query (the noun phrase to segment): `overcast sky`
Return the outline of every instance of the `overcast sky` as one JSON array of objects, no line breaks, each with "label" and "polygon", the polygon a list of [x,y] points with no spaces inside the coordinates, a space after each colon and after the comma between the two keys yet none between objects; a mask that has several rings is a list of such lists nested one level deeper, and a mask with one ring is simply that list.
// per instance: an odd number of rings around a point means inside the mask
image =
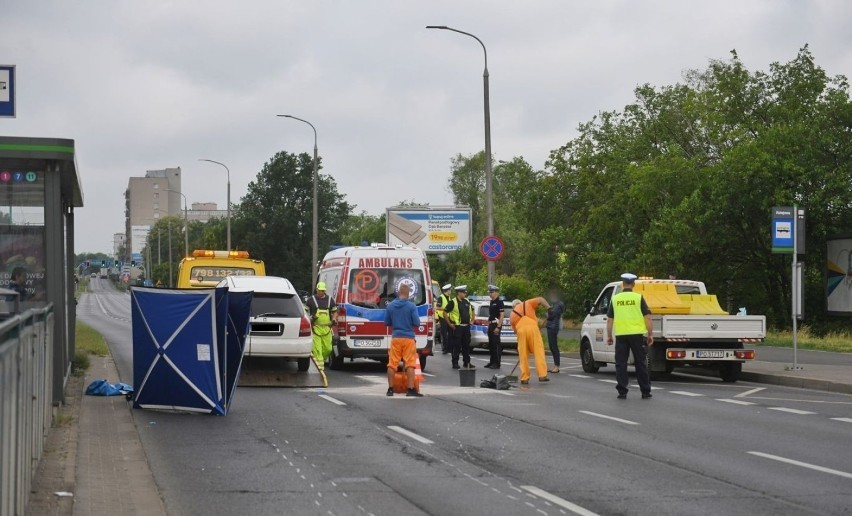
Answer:
[{"label": "overcast sky", "polygon": [[832,75],[852,75],[852,2],[773,0],[696,1],[556,1],[484,0],[480,1],[178,0],[170,1],[0,0],[0,64],[17,66],[17,119],[0,119],[0,135],[73,138],[85,204],[76,211],[76,252],[112,252],[112,234],[124,231],[124,194],[130,177],[144,176],[146,170],[181,166],[184,192],[190,202],[215,202],[225,209],[226,177],[223,167],[198,161],[199,157],[224,162],[231,170],[232,200],[236,204],[263,166],[277,152],[313,152],[313,131],[303,123],[274,116],[288,113],[314,123],[325,173],[331,174],[349,202],[374,215],[404,199],[439,206],[453,203],[446,186],[452,156],[469,155],[484,149],[483,104],[483,51],[475,40],[453,32],[425,29],[425,25],[445,25],[477,35],[487,46],[491,96],[492,150],[497,161],[521,156],[540,170],[550,152],[576,136],[576,127],[601,111],[620,110],[633,100],[633,89],[639,84],[668,85],[681,81],[685,69],[705,69],[710,59],[728,59],[733,48],[751,71],[793,59],[801,46],[809,44],[818,65]]}]

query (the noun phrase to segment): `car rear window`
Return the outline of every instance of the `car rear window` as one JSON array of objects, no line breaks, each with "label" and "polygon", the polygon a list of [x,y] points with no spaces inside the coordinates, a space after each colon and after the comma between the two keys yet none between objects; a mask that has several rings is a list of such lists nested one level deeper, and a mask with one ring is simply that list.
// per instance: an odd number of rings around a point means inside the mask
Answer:
[{"label": "car rear window", "polygon": [[284,317],[302,317],[304,310],[301,301],[297,296],[292,294],[264,293],[254,292],[251,307],[251,317],[257,317],[262,315]]}]

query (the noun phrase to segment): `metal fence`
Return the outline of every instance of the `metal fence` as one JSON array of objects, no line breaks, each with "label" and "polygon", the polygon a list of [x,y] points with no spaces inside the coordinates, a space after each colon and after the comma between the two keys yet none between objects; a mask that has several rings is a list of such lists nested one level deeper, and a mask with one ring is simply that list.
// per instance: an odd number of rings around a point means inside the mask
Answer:
[{"label": "metal fence", "polygon": [[32,309],[0,323],[0,516],[23,515],[38,463],[42,456],[47,435],[51,425],[52,413],[54,318],[52,304],[42,309]]}]

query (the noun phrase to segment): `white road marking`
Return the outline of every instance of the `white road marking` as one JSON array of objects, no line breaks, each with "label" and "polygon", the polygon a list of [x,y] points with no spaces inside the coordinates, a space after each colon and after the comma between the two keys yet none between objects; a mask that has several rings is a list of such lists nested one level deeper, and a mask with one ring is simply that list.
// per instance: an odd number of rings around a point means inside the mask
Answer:
[{"label": "white road marking", "polygon": [[738,394],[737,394],[733,397],[746,397],[752,394],[754,394],[763,390],[765,390],[765,388],[755,388]]},{"label": "white road marking", "polygon": [[577,515],[584,516],[598,516],[597,514],[587,509],[534,486],[521,486],[521,488],[533,494],[558,506],[566,509]]},{"label": "white road marking", "polygon": [[337,405],[341,406],[345,406],[347,404],[344,402],[336,399],[330,396],[324,394],[320,394],[319,397],[331,402]]},{"label": "white road marking", "polygon": [[590,376],[578,374],[570,374],[569,376],[575,377],[578,378],[591,378]]},{"label": "white road marking", "polygon": [[436,375],[429,373],[423,372],[421,373],[425,376],[431,377],[435,377]]},{"label": "white road marking", "polygon": [[686,396],[695,397],[699,397],[704,396],[703,394],[690,392],[688,391],[670,391],[670,393],[675,394]]},{"label": "white road marking", "polygon": [[770,407],[767,409],[801,415],[809,415],[816,414],[815,412],[807,411],[796,409],[781,407]]},{"label": "white road marking", "polygon": [[631,425],[639,425],[639,423],[637,422],[605,415],[593,412],[582,410],[578,412],[593,416],[606,419]]},{"label": "white road marking", "polygon": [[615,380],[604,379],[600,379],[599,381],[607,383],[617,384],[617,381]]},{"label": "white road marking", "polygon": [[387,427],[389,429],[413,439],[424,444],[433,444],[433,441],[430,440],[417,434],[398,426],[392,425]]},{"label": "white road marking", "polygon": [[837,470],[794,460],[778,456],[755,451],[750,451],[746,453],[753,455],[790,464],[818,471],[852,479],[852,473]]},{"label": "white road marking", "polygon": [[833,420],[843,422],[852,423],[852,418],[830,418]]},{"label": "white road marking", "polygon": [[499,394],[507,396],[515,396],[515,394],[510,392],[506,390],[495,390],[496,393]]},{"label": "white road marking", "polygon": [[751,402],[733,399],[717,399],[717,401],[741,405],[755,405],[755,403]]}]

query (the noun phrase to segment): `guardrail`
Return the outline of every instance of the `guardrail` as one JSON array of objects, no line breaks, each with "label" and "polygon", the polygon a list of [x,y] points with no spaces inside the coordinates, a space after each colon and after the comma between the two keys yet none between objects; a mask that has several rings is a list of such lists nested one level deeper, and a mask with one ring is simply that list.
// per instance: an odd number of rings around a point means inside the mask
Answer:
[{"label": "guardrail", "polygon": [[52,408],[54,323],[53,304],[44,308],[28,310],[0,323],[0,516],[23,515],[38,463],[42,456],[47,435],[52,423]]}]

